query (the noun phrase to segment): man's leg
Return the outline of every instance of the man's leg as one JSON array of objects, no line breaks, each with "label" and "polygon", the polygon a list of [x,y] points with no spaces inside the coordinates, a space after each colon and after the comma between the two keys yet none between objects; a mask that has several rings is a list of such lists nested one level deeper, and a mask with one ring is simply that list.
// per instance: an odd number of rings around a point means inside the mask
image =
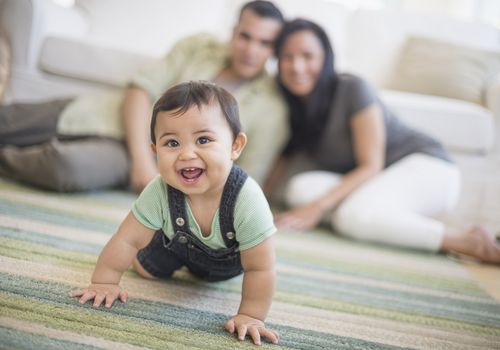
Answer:
[{"label": "man's leg", "polygon": [[69,99],[63,100],[57,100],[41,103],[19,104],[13,104],[0,107],[0,147],[8,145],[23,146],[29,146],[47,142],[57,135],[57,123],[62,110],[73,100]]},{"label": "man's leg", "polygon": [[49,142],[34,146],[24,147],[7,146],[0,149],[0,175],[43,188],[63,192],[83,191],[122,186],[127,185],[128,173],[128,158],[126,149],[123,143],[115,140],[92,137],[67,141],[61,141],[54,138]]}]

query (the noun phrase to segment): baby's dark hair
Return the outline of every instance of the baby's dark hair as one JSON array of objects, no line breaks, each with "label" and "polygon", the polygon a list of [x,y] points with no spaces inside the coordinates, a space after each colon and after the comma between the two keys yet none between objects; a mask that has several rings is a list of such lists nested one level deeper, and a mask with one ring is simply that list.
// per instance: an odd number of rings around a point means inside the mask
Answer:
[{"label": "baby's dark hair", "polygon": [[224,89],[210,82],[204,81],[188,81],[174,86],[166,91],[155,104],[153,108],[150,130],[152,143],[156,144],[155,128],[156,124],[157,116],[160,111],[173,111],[172,116],[179,116],[195,105],[201,110],[201,107],[218,103],[222,112],[228,123],[235,139],[241,131],[241,127],[237,102],[233,96]]}]

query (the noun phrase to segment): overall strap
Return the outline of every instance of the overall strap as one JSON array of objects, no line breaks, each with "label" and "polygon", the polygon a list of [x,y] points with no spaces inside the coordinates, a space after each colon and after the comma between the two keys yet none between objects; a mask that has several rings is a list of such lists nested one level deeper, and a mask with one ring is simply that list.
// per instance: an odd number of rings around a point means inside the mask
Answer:
[{"label": "overall strap", "polygon": [[167,185],[168,193],[168,200],[172,225],[173,225],[174,233],[181,231],[191,234],[188,224],[186,207],[185,206],[185,197],[184,193],[180,191],[169,185]]},{"label": "overall strap", "polygon": [[219,221],[221,233],[227,248],[237,245],[234,223],[234,211],[236,202],[238,195],[248,176],[241,168],[234,164],[224,187],[219,210]]},{"label": "overall strap", "polygon": [[[234,226],[234,211],[236,202],[238,195],[248,176],[243,170],[236,165],[233,166],[224,187],[219,208],[219,223],[222,236],[225,243],[226,247],[230,248],[238,244],[236,237]],[[167,185],[168,195],[168,200],[170,211],[170,215],[174,231],[175,232],[181,231],[192,234],[189,228],[185,203],[185,194],[169,185]]]}]

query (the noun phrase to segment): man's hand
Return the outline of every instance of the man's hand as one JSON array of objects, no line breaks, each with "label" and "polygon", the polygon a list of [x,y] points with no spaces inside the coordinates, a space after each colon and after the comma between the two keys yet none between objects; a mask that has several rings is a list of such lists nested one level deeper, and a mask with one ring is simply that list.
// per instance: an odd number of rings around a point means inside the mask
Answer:
[{"label": "man's hand", "polygon": [[234,316],[226,322],[225,329],[233,335],[236,330],[239,340],[244,340],[245,336],[248,334],[256,345],[261,345],[261,337],[264,337],[276,345],[279,341],[279,337],[278,333],[272,330],[266,328],[262,321],[243,314],[239,314]]},{"label": "man's hand", "polygon": [[120,286],[113,284],[91,284],[88,288],[81,290],[76,290],[69,293],[69,297],[80,297],[79,304],[85,304],[89,300],[94,300],[93,305],[94,308],[98,308],[104,301],[104,305],[106,308],[110,308],[115,300],[118,299],[124,304],[127,300],[128,296],[127,292],[121,290]]}]

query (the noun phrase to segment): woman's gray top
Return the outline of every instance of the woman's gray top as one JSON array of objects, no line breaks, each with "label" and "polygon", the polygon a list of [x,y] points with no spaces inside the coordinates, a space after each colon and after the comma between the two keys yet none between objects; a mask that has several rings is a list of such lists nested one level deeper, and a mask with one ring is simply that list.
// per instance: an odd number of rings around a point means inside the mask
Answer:
[{"label": "woman's gray top", "polygon": [[373,104],[378,104],[383,112],[386,131],[386,148],[385,167],[412,153],[424,153],[451,162],[449,155],[438,141],[421,132],[410,128],[401,122],[379,99],[371,87],[360,78],[350,74],[338,74],[338,82],[334,93],[332,106],[317,148],[314,154],[308,155],[317,162],[321,169],[339,173],[345,173],[354,169],[356,164],[352,141],[351,128],[351,119],[361,110]]}]

